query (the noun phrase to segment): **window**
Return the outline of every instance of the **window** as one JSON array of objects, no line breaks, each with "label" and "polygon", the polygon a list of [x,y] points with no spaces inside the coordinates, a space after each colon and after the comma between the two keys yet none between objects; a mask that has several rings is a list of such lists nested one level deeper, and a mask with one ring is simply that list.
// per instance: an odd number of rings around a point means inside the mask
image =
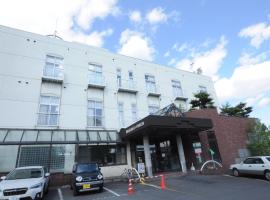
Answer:
[{"label": "window", "polygon": [[98,64],[93,63],[89,63],[89,67],[88,71],[89,75],[89,82],[94,83],[102,84],[103,83],[102,72],[102,66]]},{"label": "window", "polygon": [[122,164],[126,164],[126,149],[124,146],[118,145],[99,145],[93,146],[95,145],[91,146],[79,146],[78,161],[79,163],[83,163],[96,162],[101,166],[117,165]]},{"label": "window", "polygon": [[173,92],[174,97],[182,97],[183,95],[183,94],[180,81],[172,80],[172,84]]},{"label": "window", "polygon": [[59,113],[60,107],[60,98],[55,96],[41,96],[40,101],[39,111],[38,118],[38,125],[53,126],[59,125],[58,124]]},{"label": "window", "polygon": [[248,158],[242,163],[247,164],[254,164],[255,159],[253,158]]},{"label": "window", "polygon": [[266,157],[267,160],[270,161],[270,157]]},{"label": "window", "polygon": [[149,114],[153,114],[159,110],[159,106],[155,105],[150,105],[148,106],[149,112]]},{"label": "window", "polygon": [[132,104],[131,106],[132,118],[132,122],[136,122],[137,120],[137,105],[136,104]]},{"label": "window", "polygon": [[204,86],[199,86],[199,92],[207,92],[207,88]]},{"label": "window", "polygon": [[62,70],[63,72],[63,58],[61,57],[49,55],[47,55],[46,58],[45,66],[43,71],[43,75],[46,76],[56,78],[61,78],[63,75]]},{"label": "window", "polygon": [[124,124],[124,107],[123,103],[118,103],[118,110],[119,120],[120,126],[122,126],[123,128]]},{"label": "window", "polygon": [[117,83],[118,87],[121,87],[122,83],[121,76],[121,69],[117,69]]},{"label": "window", "polygon": [[145,79],[147,91],[150,92],[154,92],[154,93],[156,92],[156,88],[155,77],[151,75],[145,75]]},{"label": "window", "polygon": [[134,72],[130,71],[128,73],[129,77],[129,81],[133,81],[134,78],[133,73]]},{"label": "window", "polygon": [[88,103],[88,108],[87,121],[87,125],[90,126],[96,126],[98,127],[103,125],[103,105],[102,101],[89,100]]},{"label": "window", "polygon": [[260,158],[255,158],[254,161],[255,164],[264,164],[263,160]]},{"label": "window", "polygon": [[65,156],[66,150],[64,145],[60,146],[52,146],[51,151],[51,160],[49,163],[50,151],[50,146],[44,146],[46,145],[42,146],[22,146],[20,150],[20,154],[18,162],[18,166],[20,167],[29,166],[48,166],[50,163],[50,168],[51,170],[64,169],[65,161]]}]

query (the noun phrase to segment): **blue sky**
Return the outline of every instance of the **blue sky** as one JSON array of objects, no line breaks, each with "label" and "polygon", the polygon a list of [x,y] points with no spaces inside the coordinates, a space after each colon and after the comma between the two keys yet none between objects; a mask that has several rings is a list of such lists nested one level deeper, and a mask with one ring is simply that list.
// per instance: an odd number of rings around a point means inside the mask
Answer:
[{"label": "blue sky", "polygon": [[108,49],[113,52],[149,60],[157,63],[190,71],[194,71],[200,67],[205,75],[212,76],[221,105],[228,102],[234,105],[242,100],[255,108],[252,116],[260,118],[270,126],[270,52],[269,48],[270,42],[270,0],[253,1],[249,0],[218,0],[191,0],[187,1],[137,0],[130,1],[112,0],[29,0],[22,1],[18,0],[2,0],[0,8],[0,24],[41,34],[51,34],[56,29],[59,36],[68,41],[76,41],[87,44]]}]

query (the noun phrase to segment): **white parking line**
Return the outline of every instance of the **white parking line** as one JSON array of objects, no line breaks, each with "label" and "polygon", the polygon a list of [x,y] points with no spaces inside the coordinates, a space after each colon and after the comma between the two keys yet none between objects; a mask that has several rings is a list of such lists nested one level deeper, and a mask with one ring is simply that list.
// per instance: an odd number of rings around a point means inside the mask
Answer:
[{"label": "white parking line", "polygon": [[153,187],[158,189],[162,189],[160,188],[162,187],[158,186],[152,184],[144,183],[141,185],[145,185]]},{"label": "white parking line", "polygon": [[60,188],[58,188],[58,192],[59,198],[60,200],[64,200],[63,197],[62,192]]},{"label": "white parking line", "polygon": [[113,194],[114,194],[114,195],[119,197],[121,195],[105,187],[103,187],[105,190]]}]

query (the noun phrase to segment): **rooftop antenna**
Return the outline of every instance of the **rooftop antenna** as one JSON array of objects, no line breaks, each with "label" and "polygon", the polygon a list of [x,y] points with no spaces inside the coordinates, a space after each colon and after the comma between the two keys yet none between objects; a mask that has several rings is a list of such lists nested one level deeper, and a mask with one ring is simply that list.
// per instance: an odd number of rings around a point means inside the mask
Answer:
[{"label": "rooftop antenna", "polygon": [[57,35],[57,31],[58,21],[58,17],[56,20],[54,33],[52,34],[46,35],[49,37],[59,39],[63,39]]},{"label": "rooftop antenna", "polygon": [[57,27],[58,23],[58,19],[57,17],[55,27],[54,36],[56,39],[57,35]]}]

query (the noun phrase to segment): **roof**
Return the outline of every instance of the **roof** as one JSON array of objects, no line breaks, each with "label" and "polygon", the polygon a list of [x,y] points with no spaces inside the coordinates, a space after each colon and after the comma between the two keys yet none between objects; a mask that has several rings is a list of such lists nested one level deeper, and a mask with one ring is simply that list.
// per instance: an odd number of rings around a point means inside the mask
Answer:
[{"label": "roof", "polygon": [[128,127],[120,130],[120,136],[124,139],[134,138],[142,135],[149,134],[156,136],[163,134],[168,134],[168,131],[173,134],[175,133],[186,134],[196,133],[201,131],[210,130],[213,126],[211,119],[195,118],[185,117],[183,113],[174,105],[170,105],[153,114],[146,117],[142,119]]},{"label": "roof", "polygon": [[100,143],[104,143],[108,144],[113,143],[121,143],[118,132],[115,130],[83,130],[61,129],[20,129],[4,128],[0,128],[0,145],[22,145],[45,144],[87,144],[94,143],[92,144]]},{"label": "roof", "polygon": [[24,167],[18,167],[15,169],[39,169],[44,167],[42,166],[28,166]]}]

